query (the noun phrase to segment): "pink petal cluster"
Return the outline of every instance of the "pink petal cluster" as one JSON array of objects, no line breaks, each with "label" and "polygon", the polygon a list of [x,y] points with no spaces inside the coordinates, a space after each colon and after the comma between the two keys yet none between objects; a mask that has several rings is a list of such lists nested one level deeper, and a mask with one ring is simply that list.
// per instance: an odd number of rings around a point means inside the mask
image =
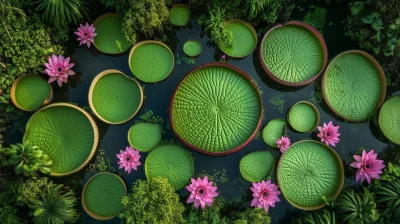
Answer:
[{"label": "pink petal cluster", "polygon": [[358,169],[356,173],[356,181],[361,180],[362,183],[365,179],[366,179],[369,184],[372,178],[376,179],[380,179],[380,174],[382,174],[382,169],[386,166],[382,163],[385,161],[377,159],[377,154],[372,150],[367,153],[364,149],[361,156],[357,155],[353,155],[353,159],[357,160],[349,165],[351,166]]},{"label": "pink petal cluster", "polygon": [[338,142],[340,141],[339,136],[341,135],[338,131],[338,130],[340,126],[335,126],[331,123],[333,122],[331,121],[327,124],[324,123],[323,127],[319,126],[318,125],[318,130],[321,132],[317,135],[321,140],[321,142],[325,142],[326,145],[331,145],[335,147]]},{"label": "pink petal cluster", "polygon": [[81,23],[80,26],[78,29],[78,32],[75,32],[73,33],[79,36],[77,40],[81,42],[80,43],[79,46],[81,46],[83,44],[87,44],[88,48],[90,47],[91,43],[94,43],[94,37],[98,34],[94,33],[95,29],[91,23],[90,27],[87,21],[84,27]]},{"label": "pink petal cluster", "polygon": [[187,201],[188,205],[190,203],[194,203],[194,208],[198,208],[200,205],[202,209],[205,209],[206,204],[208,205],[207,206],[211,207],[213,202],[213,198],[218,196],[218,195],[217,191],[216,193],[217,187],[213,186],[211,180],[209,183],[207,175],[202,180],[199,176],[196,181],[193,177],[191,180],[191,184],[185,187],[190,193],[190,195]]},{"label": "pink petal cluster", "polygon": [[117,158],[118,157],[120,161],[117,163],[120,164],[119,169],[124,168],[125,168],[129,175],[132,169],[137,170],[137,167],[141,165],[141,163],[139,160],[141,156],[140,154],[139,156],[139,151],[135,150],[130,146],[128,148],[127,146],[125,151],[121,150],[120,149],[120,154],[117,154]]},{"label": "pink petal cluster", "polygon": [[226,59],[226,55],[224,55],[226,54],[222,55],[222,59]]},{"label": "pink petal cluster", "polygon": [[280,201],[279,197],[277,196],[281,193],[278,189],[278,185],[272,184],[270,180],[266,181],[265,183],[264,179],[262,182],[254,183],[253,182],[253,187],[249,188],[253,191],[253,196],[254,198],[251,203],[252,208],[253,207],[264,208],[267,213],[269,209],[269,207],[275,207],[275,203]]},{"label": "pink petal cluster", "polygon": [[278,148],[280,149],[281,153],[285,153],[289,148],[291,143],[290,139],[288,137],[282,136],[282,137],[277,139],[276,142]]},{"label": "pink petal cluster", "polygon": [[58,85],[61,87],[63,82],[67,84],[68,77],[75,74],[76,73],[70,69],[74,66],[74,63],[69,63],[70,59],[69,57],[65,58],[63,57],[65,56],[60,55],[57,57],[54,53],[48,60],[49,63],[45,63],[46,70],[42,71],[50,76],[48,82],[49,83],[53,82],[53,81],[57,80]]}]

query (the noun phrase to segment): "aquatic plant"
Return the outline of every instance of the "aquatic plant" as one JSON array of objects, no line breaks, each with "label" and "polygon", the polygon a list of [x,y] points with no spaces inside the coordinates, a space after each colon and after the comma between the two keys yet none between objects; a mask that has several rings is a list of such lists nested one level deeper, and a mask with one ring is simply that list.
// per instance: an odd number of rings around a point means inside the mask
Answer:
[{"label": "aquatic plant", "polygon": [[335,126],[331,123],[333,122],[331,120],[328,124],[324,123],[323,126],[324,127],[318,126],[318,130],[321,132],[317,135],[321,140],[321,142],[325,142],[325,143],[328,147],[329,145],[336,146],[336,144],[340,141],[339,136],[342,135],[338,132],[338,128],[339,130],[340,126]]},{"label": "aquatic plant", "polygon": [[187,203],[194,203],[194,207],[197,209],[200,205],[203,210],[206,206],[211,207],[215,197],[219,196],[218,195],[216,186],[213,186],[213,182],[209,182],[208,180],[208,176],[205,176],[203,179],[199,177],[198,176],[197,180],[193,178],[191,180],[191,184],[185,187],[190,193],[190,195],[187,201]]},{"label": "aquatic plant", "polygon": [[183,47],[184,54],[190,57],[196,57],[200,55],[202,51],[202,45],[199,41],[195,40],[190,40],[186,41]]},{"label": "aquatic plant", "polygon": [[288,137],[282,136],[282,137],[277,139],[276,142],[278,148],[280,149],[281,153],[285,153],[289,148],[291,143],[290,139]]},{"label": "aquatic plant", "polygon": [[337,216],[335,212],[331,210],[324,209],[314,212],[308,212],[299,218],[298,218],[292,223],[297,224],[336,224],[338,221]]},{"label": "aquatic plant", "polygon": [[250,188],[253,192],[252,196],[254,197],[252,201],[251,202],[251,206],[253,207],[264,208],[267,213],[270,207],[275,207],[275,203],[280,201],[279,197],[277,196],[281,193],[278,189],[278,185],[273,184],[272,185],[271,180],[266,181],[262,181],[257,183],[252,183],[253,187]]},{"label": "aquatic plant", "polygon": [[371,181],[371,179],[378,179],[380,178],[380,174],[382,174],[382,169],[386,166],[382,163],[385,161],[377,159],[377,153],[374,153],[374,150],[369,151],[368,153],[364,150],[363,149],[361,157],[360,155],[353,155],[353,159],[357,160],[349,165],[351,166],[358,169],[356,175],[356,181],[358,181],[362,182],[366,179],[368,183],[368,185]]},{"label": "aquatic plant", "polygon": [[397,179],[398,178],[400,178],[400,165],[396,163],[393,163],[389,162],[387,167],[384,169],[383,173],[380,177],[381,180],[388,181],[390,182]]},{"label": "aquatic plant", "polygon": [[277,144],[276,142],[278,138],[285,135],[286,126],[286,122],[285,120],[280,118],[278,118],[270,120],[264,128],[262,132],[262,137],[265,143],[269,146],[273,148],[278,148]]},{"label": "aquatic plant", "polygon": [[134,183],[130,194],[122,199],[122,203],[125,209],[120,213],[120,217],[126,219],[128,224],[143,223],[173,223],[182,224],[184,221],[183,217],[184,207],[179,199],[179,195],[175,193],[175,189],[168,183],[168,179],[160,177],[156,177],[146,180],[139,180]]},{"label": "aquatic plant", "polygon": [[119,169],[124,168],[130,175],[130,173],[132,169],[137,170],[137,167],[141,165],[141,163],[139,160],[141,156],[139,153],[139,151],[134,150],[131,146],[127,146],[125,151],[121,150],[120,149],[120,154],[117,154],[117,156],[119,160],[117,163],[119,164]]},{"label": "aquatic plant", "polygon": [[390,181],[383,181],[376,191],[376,204],[383,209],[382,214],[387,217],[386,218],[388,222],[386,223],[397,223],[400,219],[400,203],[399,205],[400,197],[400,179],[397,179],[397,178]]},{"label": "aquatic plant", "polygon": [[160,144],[162,137],[161,129],[161,125],[156,123],[144,122],[134,124],[129,130],[128,133],[128,140],[130,145],[134,148],[139,151],[146,152],[148,152],[153,149],[159,144]]},{"label": "aquatic plant", "polygon": [[2,158],[2,165],[11,165],[15,167],[14,170],[16,175],[22,174],[25,176],[33,176],[38,171],[44,174],[48,174],[51,172],[50,167],[53,163],[48,154],[39,149],[39,147],[31,144],[30,142],[24,142],[22,145],[21,143],[15,144],[11,144],[9,148],[0,149],[0,155]]},{"label": "aquatic plant", "polygon": [[287,115],[287,118],[288,122],[293,129],[299,132],[310,132],[314,130],[318,126],[320,118],[319,112],[317,108],[311,103],[307,101],[300,101],[291,107]]},{"label": "aquatic plant", "polygon": [[322,32],[324,28],[326,15],[327,11],[325,8],[318,7],[318,6],[311,5],[310,4],[308,13],[306,14],[303,20],[305,22],[311,25]]},{"label": "aquatic plant", "polygon": [[400,105],[400,96],[393,96],[383,104],[379,113],[379,117],[378,119],[379,123],[379,127],[384,135],[388,139],[396,144],[400,144],[400,113],[399,109]]},{"label": "aquatic plant", "polygon": [[233,224],[270,224],[271,222],[271,218],[268,214],[264,209],[256,208],[247,208],[243,211],[238,213],[234,219],[232,221]]},{"label": "aquatic plant", "polygon": [[351,189],[346,189],[341,192],[337,199],[336,204],[337,213],[341,220],[345,223],[357,223],[370,224],[375,223],[379,218],[379,214],[376,208],[376,204],[374,201],[373,194],[366,188],[364,188],[363,191],[358,193]]},{"label": "aquatic plant", "polygon": [[239,167],[241,175],[248,181],[251,182],[259,182],[268,177],[269,177],[272,172],[274,168],[275,163],[275,159],[270,151],[259,151],[255,152],[252,152],[243,157],[240,161]]},{"label": "aquatic plant", "polygon": [[88,16],[89,10],[85,1],[79,0],[38,0],[33,3],[37,4],[36,11],[42,13],[42,20],[47,23],[56,26],[59,30],[67,28],[69,24],[77,24],[84,16]]},{"label": "aquatic plant", "polygon": [[87,47],[90,48],[91,43],[94,43],[94,38],[97,34],[95,32],[96,27],[93,27],[93,24],[89,25],[86,21],[86,23],[84,27],[81,23],[79,28],[78,26],[78,31],[73,33],[78,36],[78,39],[76,40],[80,41],[79,47],[80,46],[83,44],[87,44]]},{"label": "aquatic plant", "polygon": [[190,19],[190,8],[188,5],[182,4],[176,4],[170,9],[169,14],[169,16],[171,24],[177,26],[185,26],[189,23]]},{"label": "aquatic plant", "polygon": [[61,88],[63,82],[67,84],[68,77],[76,74],[75,73],[75,72],[70,69],[74,66],[74,63],[69,63],[70,61],[70,57],[64,58],[64,56],[60,55],[56,56],[58,55],[53,54],[48,60],[48,61],[49,62],[44,64],[46,68],[43,72],[49,75],[50,76],[48,82],[50,83],[56,81]]},{"label": "aquatic plant", "polygon": [[197,21],[198,25],[204,29],[204,30],[209,36],[212,41],[217,44],[222,44],[228,46],[230,46],[232,42],[233,38],[233,36],[232,31],[228,30],[225,26],[225,18],[224,20],[225,9],[218,7],[212,7],[208,12],[208,14],[203,14],[199,17]]}]

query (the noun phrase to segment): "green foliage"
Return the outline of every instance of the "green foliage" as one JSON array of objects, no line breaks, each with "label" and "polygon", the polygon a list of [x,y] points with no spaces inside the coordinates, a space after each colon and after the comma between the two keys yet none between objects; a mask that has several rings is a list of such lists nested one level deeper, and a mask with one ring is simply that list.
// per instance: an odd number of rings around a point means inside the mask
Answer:
[{"label": "green foliage", "polygon": [[325,24],[325,20],[326,14],[327,13],[326,9],[311,5],[312,6],[309,6],[310,11],[307,13],[303,20],[307,23],[319,30],[323,30]]},{"label": "green foliage", "polygon": [[42,13],[42,20],[48,24],[56,27],[61,30],[62,29],[67,29],[69,25],[78,25],[79,21],[83,19],[83,16],[88,16],[89,9],[88,8],[86,3],[85,5],[85,0],[38,0],[33,4],[37,4],[36,11]]},{"label": "green foliage", "polygon": [[[16,196],[20,190],[21,182],[20,180],[13,180],[9,179],[5,184],[0,181],[0,222],[2,223],[13,224],[18,224],[25,223],[25,221],[21,220],[21,215],[20,217],[21,212],[20,209],[21,205],[17,200]],[[3,179],[0,173],[0,180],[2,180]]]},{"label": "green foliage", "polygon": [[393,179],[389,182],[383,181],[383,182],[376,192],[376,201],[377,205],[383,209],[382,213],[383,215],[386,219],[387,223],[398,223],[400,220],[400,180],[396,178],[397,179]]},{"label": "green foliage", "polygon": [[271,218],[264,209],[254,208],[247,208],[247,209],[237,214],[237,220],[235,220],[234,219],[233,224],[270,224],[271,222]]},{"label": "green foliage", "polygon": [[396,164],[389,162],[387,167],[385,168],[383,173],[380,178],[381,180],[385,181],[389,181],[389,182],[397,180],[397,178],[400,178],[400,165],[395,163]]},{"label": "green foliage", "polygon": [[218,223],[218,224],[229,223],[226,219],[221,216],[222,211],[226,205],[226,201],[222,198],[220,197],[216,197],[211,208],[207,206],[204,210],[202,209],[197,209],[192,205],[194,204],[188,204],[186,205],[185,216],[185,223],[190,224],[199,224]]},{"label": "green foliage", "polygon": [[374,201],[374,195],[366,188],[364,188],[363,191],[358,193],[351,189],[347,189],[342,191],[338,198],[336,203],[337,213],[340,217],[341,220],[345,223],[359,223],[364,224],[375,223],[379,218],[379,214],[376,208],[376,204]]},{"label": "green foliage", "polygon": [[218,7],[217,8],[213,8],[208,11],[208,14],[203,14],[198,18],[197,22],[199,26],[203,28],[206,33],[208,33],[209,36],[213,42],[217,44],[220,43],[229,46],[232,42],[233,36],[232,32],[225,28],[225,20],[224,18],[225,10]]},{"label": "green foliage", "polygon": [[182,214],[185,208],[179,200],[179,195],[175,193],[173,187],[168,182],[166,178],[157,177],[149,180],[140,180],[134,183],[132,189],[132,193],[122,199],[122,203],[126,209],[120,214],[120,218],[125,218],[128,223],[182,223],[184,222]]},{"label": "green foliage", "polygon": [[244,14],[246,15],[249,20],[253,20],[257,21],[271,23],[269,24],[275,23],[281,14],[284,14],[284,10],[286,10],[290,12],[294,7],[294,5],[290,3],[292,1],[280,0],[245,0],[244,3],[244,7],[243,7],[245,10]]},{"label": "green foliage", "polygon": [[[51,171],[50,168],[52,161],[48,155],[37,147],[32,145],[28,142],[21,144],[19,143],[14,145],[10,145],[10,148],[5,148],[0,151],[0,155],[2,156],[1,165],[4,166],[10,165],[15,166],[14,170],[16,175],[20,175],[21,173],[25,176],[30,176],[34,175],[38,171],[44,174],[50,174]],[[9,159],[3,159],[7,157]]]},{"label": "green foliage", "polygon": [[293,223],[298,224],[336,224],[337,222],[336,216],[334,211],[331,211],[324,209],[323,210],[319,210],[315,212],[309,212],[305,213],[302,217],[296,219]]},{"label": "green foliage", "polygon": [[169,11],[165,4],[165,0],[130,0],[129,8],[123,18],[123,31],[126,39],[134,44],[139,41],[149,39],[165,39],[165,32],[168,28],[169,20]]}]

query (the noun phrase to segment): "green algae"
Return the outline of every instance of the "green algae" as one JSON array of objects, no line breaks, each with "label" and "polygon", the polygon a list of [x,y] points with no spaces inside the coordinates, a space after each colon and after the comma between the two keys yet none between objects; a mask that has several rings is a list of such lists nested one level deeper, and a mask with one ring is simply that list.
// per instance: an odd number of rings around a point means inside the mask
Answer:
[{"label": "green algae", "polygon": [[318,7],[318,6],[311,5],[310,4],[308,13],[306,15],[303,20],[304,22],[309,24],[311,25],[322,32],[324,28],[326,15],[327,11],[326,9]]},{"label": "green algae", "polygon": [[269,100],[270,104],[274,105],[273,106],[273,109],[277,109],[280,113],[283,113],[283,108],[285,101],[283,98],[284,95],[282,94],[278,94],[274,96]]}]

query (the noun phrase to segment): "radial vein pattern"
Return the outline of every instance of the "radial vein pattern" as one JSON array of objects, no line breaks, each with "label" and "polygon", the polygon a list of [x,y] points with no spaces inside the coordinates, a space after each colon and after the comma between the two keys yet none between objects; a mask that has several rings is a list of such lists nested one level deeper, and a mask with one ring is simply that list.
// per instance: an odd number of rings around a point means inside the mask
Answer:
[{"label": "radial vein pattern", "polygon": [[384,103],[380,111],[379,118],[379,124],[382,131],[385,136],[392,141],[397,144],[400,144],[400,96],[395,96],[390,99]]},{"label": "radial vein pattern", "polygon": [[245,77],[230,68],[220,67],[205,67],[196,70],[186,77],[179,86],[174,97],[172,108],[172,118],[174,131],[189,144],[201,150],[213,153],[217,153],[224,152],[239,146],[249,139],[257,127],[260,116],[260,99],[257,91]]}]

